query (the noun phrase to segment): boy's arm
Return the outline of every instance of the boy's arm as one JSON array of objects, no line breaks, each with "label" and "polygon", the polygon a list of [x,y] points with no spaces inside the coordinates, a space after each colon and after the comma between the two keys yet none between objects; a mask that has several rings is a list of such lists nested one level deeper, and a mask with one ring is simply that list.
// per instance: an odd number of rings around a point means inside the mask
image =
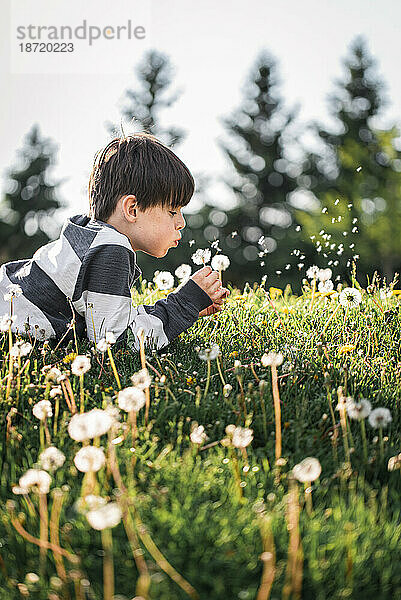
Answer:
[{"label": "boy's arm", "polygon": [[187,329],[196,321],[201,311],[212,304],[212,300],[200,286],[191,279],[181,287],[153,305],[145,305],[133,306],[130,289],[140,272],[135,262],[135,255],[125,247],[115,244],[107,244],[91,249],[86,256],[81,275],[78,279],[74,295],[75,305],[79,312],[84,312],[88,339],[99,341],[108,331],[112,331],[117,339],[122,341],[130,329],[134,335],[134,346],[139,350],[138,328],[144,328],[146,343],[154,343],[157,348],[162,348]]},{"label": "boy's arm", "polygon": [[143,328],[145,333],[145,343],[154,343],[157,349],[167,345],[181,333],[191,327],[198,318],[201,311],[214,303],[196,282],[190,278],[184,285],[175,291],[170,293],[167,297],[157,301],[154,305],[141,305],[133,308],[134,317],[129,327],[134,334],[134,347],[139,350],[139,339],[137,334],[138,328]]}]

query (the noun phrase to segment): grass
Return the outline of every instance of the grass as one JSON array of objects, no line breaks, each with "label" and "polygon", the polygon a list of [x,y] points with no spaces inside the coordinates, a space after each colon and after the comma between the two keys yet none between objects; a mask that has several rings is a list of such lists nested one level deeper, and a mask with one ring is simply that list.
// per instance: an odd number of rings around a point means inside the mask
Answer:
[{"label": "grass", "polygon": [[[1,443],[0,572],[0,599],[89,599],[121,600],[140,596],[154,600],[197,598],[210,600],[283,598],[328,599],[390,599],[401,596],[400,469],[388,470],[388,460],[400,452],[400,295],[382,299],[377,289],[362,290],[362,303],[355,309],[343,310],[335,293],[324,296],[306,289],[302,296],[257,285],[233,291],[223,312],[200,320],[165,349],[145,352],[151,376],[149,421],[145,425],[145,407],[138,412],[136,438],[133,443],[132,428],[123,412],[118,429],[93,441],[106,452],[106,466],[96,473],[93,492],[121,506],[123,518],[116,528],[94,531],[75,503],[91,480],[77,470],[72,459],[81,445],[70,438],[67,429],[72,413],[61,395],[56,418],[56,399],[51,399],[54,416],[46,420],[50,441],[32,413],[33,405],[47,396],[58,383],[49,381],[42,369],[47,364],[69,371],[76,344],[54,350],[55,345],[38,345],[14,367],[12,380],[9,375],[9,337],[6,332],[2,341],[1,404],[3,427]],[[116,404],[118,385],[107,353],[95,354],[89,342],[79,342],[78,353],[91,355],[92,368],[84,376],[84,411]],[[50,443],[65,453],[65,464],[54,472],[49,494],[14,495],[11,489],[28,468],[38,467],[39,450]],[[374,407],[388,407],[393,421],[383,430],[373,429],[366,421],[367,459],[364,450],[360,423],[347,418],[343,429],[337,405],[340,386],[345,396],[368,399]],[[277,368],[281,410],[282,452],[276,462],[276,430],[271,370],[260,363],[265,351],[282,352],[285,361]],[[131,385],[130,376],[141,368],[140,355],[114,346],[110,347],[122,388]],[[292,478],[292,468],[307,456],[317,457],[323,469],[319,478],[305,486]],[[229,423],[253,429],[253,442],[242,451],[224,441]],[[45,539],[43,498],[47,499],[50,538],[58,542],[46,549],[26,539],[25,531],[36,539]],[[217,342],[221,355],[209,363],[200,359],[195,348],[208,346]],[[195,423],[203,425],[208,438],[200,448],[188,438]],[[80,377],[68,374],[78,411],[80,406]],[[150,290],[135,291],[134,301],[143,303]],[[229,396],[224,396],[222,378],[234,388]],[[155,291],[152,302],[163,296]],[[69,554],[61,557],[60,547]]]}]

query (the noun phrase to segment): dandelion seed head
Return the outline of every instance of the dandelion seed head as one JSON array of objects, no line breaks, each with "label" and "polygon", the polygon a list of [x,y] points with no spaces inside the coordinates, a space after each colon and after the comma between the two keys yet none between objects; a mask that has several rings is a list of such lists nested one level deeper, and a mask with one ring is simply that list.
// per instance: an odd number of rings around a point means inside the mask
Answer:
[{"label": "dandelion seed head", "polygon": [[271,366],[276,366],[274,367],[280,366],[283,362],[284,358],[282,353],[278,352],[270,351],[268,353],[264,353],[261,358],[261,363],[264,367]]},{"label": "dandelion seed head", "polygon": [[144,406],[146,401],[146,397],[143,391],[137,387],[127,387],[118,392],[118,406],[123,410],[127,412],[137,412]]},{"label": "dandelion seed head", "polygon": [[212,258],[211,265],[214,270],[220,271],[224,271],[228,268],[230,264],[230,260],[229,259],[226,255],[218,254]]},{"label": "dandelion seed head", "polygon": [[351,397],[347,397],[346,401],[346,405],[345,407],[348,415],[350,419],[355,420],[359,420],[366,419],[369,415],[371,411],[371,403],[366,399],[361,399],[358,403]]},{"label": "dandelion seed head", "polygon": [[65,455],[57,448],[53,446],[50,446],[43,451],[39,456],[39,461],[42,468],[46,471],[50,471],[52,472],[59,468],[64,464],[65,460]]},{"label": "dandelion seed head", "polygon": [[91,363],[90,359],[86,356],[82,355],[78,355],[74,360],[71,365],[71,371],[74,375],[79,376],[84,374],[89,371],[91,367]]},{"label": "dandelion seed head", "polygon": [[77,441],[83,441],[104,435],[114,425],[114,420],[108,412],[104,410],[95,408],[88,412],[80,414],[75,414],[72,418],[68,426],[68,432],[71,438]]},{"label": "dandelion seed head", "polygon": [[318,459],[312,457],[308,457],[304,459],[292,469],[293,476],[299,481],[303,483],[309,483],[316,480],[320,476],[321,472],[321,465]]},{"label": "dandelion seed head", "polygon": [[98,530],[103,530],[107,528],[112,528],[116,526],[120,523],[122,516],[122,512],[119,506],[116,502],[111,502],[94,510],[90,510],[86,515],[89,524],[93,529]]},{"label": "dandelion seed head", "polygon": [[211,253],[210,249],[197,249],[195,253],[193,254],[191,258],[194,263],[195,264],[200,265],[205,264],[209,262],[211,257]]},{"label": "dandelion seed head", "polygon": [[82,472],[97,472],[104,466],[106,461],[103,449],[98,447],[92,446],[85,446],[76,453],[74,459],[74,463],[77,469]]},{"label": "dandelion seed head", "polygon": [[183,263],[185,264],[181,264],[175,271],[175,274],[177,278],[181,281],[183,281],[189,279],[192,272],[192,269],[190,265]]},{"label": "dandelion seed head", "polygon": [[355,288],[351,288],[347,287],[342,290],[339,296],[339,300],[340,304],[346,308],[355,308],[359,305],[362,300],[361,294],[359,290]]},{"label": "dandelion seed head", "polygon": [[208,438],[204,430],[204,426],[203,425],[199,425],[196,423],[194,423],[190,435],[190,439],[193,444],[202,445]]},{"label": "dandelion seed head", "polygon": [[382,428],[387,427],[392,420],[391,413],[389,409],[382,407],[378,407],[380,408],[373,409],[369,415],[368,419],[370,424],[372,428]]},{"label": "dandelion seed head", "polygon": [[48,494],[52,480],[50,475],[46,471],[38,469],[29,469],[19,480],[19,489],[22,490],[16,493],[29,493],[31,490],[40,494]]},{"label": "dandelion seed head", "polygon": [[48,400],[41,400],[34,405],[32,410],[33,414],[37,419],[42,420],[43,420],[52,416],[53,412],[52,411],[52,406],[50,401]]},{"label": "dandelion seed head", "polygon": [[208,347],[204,348],[200,348],[197,352],[200,359],[205,361],[209,360],[213,360],[217,358],[220,354],[220,350],[218,345],[219,344],[215,343]]},{"label": "dandelion seed head", "polygon": [[158,272],[154,277],[153,280],[156,285],[158,289],[162,291],[172,289],[174,285],[174,276],[168,271],[160,271],[162,272]]}]

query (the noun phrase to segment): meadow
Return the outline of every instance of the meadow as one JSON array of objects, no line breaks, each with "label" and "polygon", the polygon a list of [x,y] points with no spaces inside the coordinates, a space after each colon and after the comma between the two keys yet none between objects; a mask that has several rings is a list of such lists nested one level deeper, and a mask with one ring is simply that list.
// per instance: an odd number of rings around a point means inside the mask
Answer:
[{"label": "meadow", "polygon": [[[378,600],[401,598],[400,445],[400,293],[376,279],[363,290],[353,276],[348,283],[318,286],[318,270],[314,271],[298,296],[289,289],[266,288],[266,280],[240,290],[233,288],[222,312],[200,319],[170,345],[157,351],[143,344],[138,354],[114,343],[112,334],[96,343],[70,341],[67,346],[16,339],[5,316],[1,322],[1,407],[0,600],[39,599],[169,600],[190,598],[207,600],[328,599]],[[169,292],[145,281],[133,293],[134,302],[151,304]],[[10,301],[17,312],[18,298],[11,294]]]}]

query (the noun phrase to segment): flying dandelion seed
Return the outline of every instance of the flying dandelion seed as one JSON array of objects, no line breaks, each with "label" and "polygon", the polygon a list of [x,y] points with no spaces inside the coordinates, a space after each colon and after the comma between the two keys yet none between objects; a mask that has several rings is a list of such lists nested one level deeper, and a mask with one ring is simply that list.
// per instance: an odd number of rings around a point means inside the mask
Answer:
[{"label": "flying dandelion seed", "polygon": [[336,207],[339,203],[341,201],[337,198],[334,203],[334,204]]},{"label": "flying dandelion seed", "polygon": [[318,275],[319,271],[319,267],[315,265],[312,265],[312,266],[308,268],[306,272],[306,276],[310,279],[315,279]]},{"label": "flying dandelion seed", "polygon": [[327,213],[328,210],[327,207],[324,207],[321,212],[323,213]]},{"label": "flying dandelion seed", "polygon": [[189,246],[191,247],[195,242],[195,240],[193,239],[189,241]]},{"label": "flying dandelion seed", "polygon": [[362,169],[362,168],[360,165],[358,168],[357,166],[356,172],[360,172]]},{"label": "flying dandelion seed", "polygon": [[238,232],[237,231],[233,231],[231,234],[232,239],[233,238],[238,235]]},{"label": "flying dandelion seed", "polygon": [[299,225],[295,227],[295,231],[299,232],[300,230],[301,232],[301,225],[300,227]]}]

